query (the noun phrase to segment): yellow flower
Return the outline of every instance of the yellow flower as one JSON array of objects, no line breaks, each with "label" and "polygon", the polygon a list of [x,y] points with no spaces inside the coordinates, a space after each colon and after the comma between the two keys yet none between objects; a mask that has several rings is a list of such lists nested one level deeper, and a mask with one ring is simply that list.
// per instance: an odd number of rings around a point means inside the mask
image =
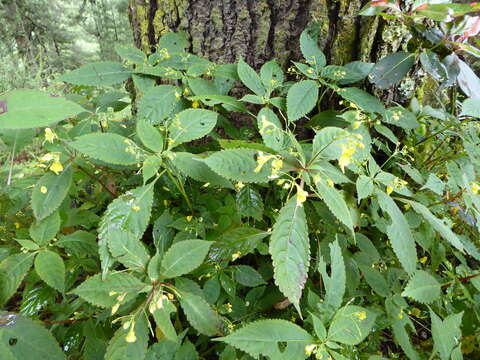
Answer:
[{"label": "yellow flower", "polygon": [[331,180],[330,178],[326,180],[327,184],[331,187],[333,188],[334,186],[334,181],[333,183],[332,178]]},{"label": "yellow flower", "polygon": [[479,184],[475,183],[472,183],[471,188],[471,189],[474,194],[478,194],[480,190],[480,188]]},{"label": "yellow flower", "polygon": [[302,206],[303,203],[307,200],[308,196],[309,195],[307,191],[303,190],[299,185],[297,185],[297,189],[296,202],[297,206]]},{"label": "yellow flower", "polygon": [[140,207],[136,205],[134,205],[133,207],[132,205],[132,210],[136,212],[140,211]]},{"label": "yellow flower", "polygon": [[200,105],[199,101],[193,101],[192,106],[192,108],[196,108],[200,107]]},{"label": "yellow flower", "polygon": [[242,254],[240,253],[242,252],[237,252],[233,254],[232,255],[232,261],[234,261],[239,258],[240,258]]},{"label": "yellow flower", "polygon": [[345,167],[349,165],[352,161],[353,156],[356,152],[356,148],[353,146],[342,146],[342,153],[338,161],[342,172],[345,172]]},{"label": "yellow flower", "polygon": [[240,190],[245,186],[242,182],[238,182],[235,186],[235,188],[238,190]]},{"label": "yellow flower", "polygon": [[393,191],[394,190],[392,186],[390,186],[390,185],[386,187],[386,191],[387,195],[390,195]]},{"label": "yellow flower", "polygon": [[41,186],[40,191],[41,193],[46,194],[48,190],[46,186]]},{"label": "yellow flower", "polygon": [[114,315],[118,310],[120,306],[120,303],[116,303],[112,308],[111,311],[111,315]]},{"label": "yellow flower", "polygon": [[420,317],[421,313],[421,311],[417,308],[415,308],[410,311],[408,312],[412,315],[416,317]]},{"label": "yellow flower", "polygon": [[63,171],[63,166],[60,161],[56,161],[50,166],[50,170],[58,175],[60,173]]},{"label": "yellow flower", "polygon": [[424,264],[428,261],[428,257],[426,256],[425,256],[419,259],[420,264],[421,263]]},{"label": "yellow flower", "polygon": [[136,342],[137,339],[135,334],[133,326],[132,326],[125,339],[127,343],[132,343]]},{"label": "yellow flower", "polygon": [[259,156],[257,158],[257,166],[254,170],[255,174],[256,173],[260,172],[263,167],[267,161],[268,162],[271,159],[276,157],[273,155],[263,155],[263,152],[259,152]]},{"label": "yellow flower", "polygon": [[189,223],[193,218],[193,216],[189,215],[191,216],[187,216],[186,219]]},{"label": "yellow flower", "polygon": [[53,143],[55,139],[57,139],[58,138],[56,134],[49,128],[45,128],[45,140],[51,143]]},{"label": "yellow flower", "polygon": [[317,345],[315,344],[312,344],[305,346],[305,352],[306,356],[311,356],[317,348]]},{"label": "yellow flower", "polygon": [[358,312],[354,315],[361,321],[362,321],[366,319],[367,317],[366,312]]},{"label": "yellow flower", "polygon": [[356,121],[352,124],[352,128],[355,129],[357,129],[361,126],[362,122],[360,121]]}]

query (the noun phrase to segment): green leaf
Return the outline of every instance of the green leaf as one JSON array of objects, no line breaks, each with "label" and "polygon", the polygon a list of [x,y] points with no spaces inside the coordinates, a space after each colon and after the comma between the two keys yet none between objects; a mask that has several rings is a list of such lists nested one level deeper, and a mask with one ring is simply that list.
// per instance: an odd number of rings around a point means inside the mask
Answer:
[{"label": "green leaf", "polygon": [[47,250],[41,250],[37,255],[35,259],[34,267],[36,272],[43,281],[53,288],[61,292],[65,292],[65,267],[64,263],[62,259],[57,253]]},{"label": "green leaf", "polygon": [[264,96],[266,92],[261,79],[258,75],[253,68],[251,68],[241,57],[238,63],[237,68],[238,75],[243,84],[257,95],[260,96]]},{"label": "green leaf", "polygon": [[56,236],[60,229],[61,223],[61,219],[58,211],[57,211],[40,221],[37,221],[31,225],[29,229],[29,233],[31,237],[38,245],[43,246],[45,245]]},{"label": "green leaf", "polygon": [[267,62],[261,67],[260,72],[261,79],[264,86],[269,89],[274,89],[279,87],[283,85],[284,79],[283,69],[279,66],[275,60],[272,60]]},{"label": "green leaf", "polygon": [[81,106],[60,97],[55,97],[41,91],[29,90],[16,90],[0,95],[0,102],[2,111],[0,114],[0,129],[25,129],[49,126],[85,111]]},{"label": "green leaf", "polygon": [[420,55],[420,61],[424,70],[436,80],[442,82],[448,79],[448,74],[447,70],[445,66],[439,59],[438,55],[436,53],[426,50],[428,51],[423,51]]},{"label": "green leaf", "polygon": [[337,239],[334,243],[329,244],[331,264],[331,273],[329,277],[326,270],[326,264],[322,256],[320,257],[318,265],[318,270],[322,277],[322,280],[325,287],[325,304],[331,306],[333,310],[337,310],[341,306],[345,292],[346,286],[346,273],[345,264],[339,244]]},{"label": "green leaf", "polygon": [[161,265],[161,273],[164,278],[174,278],[189,273],[202,264],[212,244],[210,241],[196,240],[185,240],[173,244],[164,255]]},{"label": "green leaf", "polygon": [[407,110],[400,106],[392,107],[387,109],[384,115],[383,120],[384,122],[400,127],[404,129],[413,129],[419,127],[420,125],[416,119],[416,116],[411,112]]},{"label": "green leaf", "polygon": [[431,303],[439,298],[441,293],[441,287],[437,280],[431,275],[427,272],[422,270],[418,270],[410,280],[401,295],[405,297],[409,297],[419,302],[429,304],[427,303]]},{"label": "green leaf", "polygon": [[250,287],[255,287],[260,285],[265,284],[265,280],[263,278],[260,273],[258,273],[255,269],[250,266],[244,265],[238,265],[233,267],[234,273],[234,277],[237,282],[245,286]]},{"label": "green leaf", "polygon": [[300,315],[301,313],[299,302],[308,276],[308,269],[310,261],[310,247],[306,215],[302,204],[297,204],[296,197],[292,197],[284,206],[280,211],[279,215],[274,225],[271,237],[269,249],[273,262],[275,283],[295,307]]},{"label": "green leaf", "polygon": [[131,74],[131,70],[125,67],[120,63],[108,61],[103,62],[97,62],[88,64],[83,66],[78,69],[69,72],[61,76],[59,80],[76,85],[97,86],[109,86],[121,83],[130,78]]},{"label": "green leaf", "polygon": [[257,165],[256,158],[260,152],[254,151],[256,150],[239,148],[240,149],[230,149],[216,152],[206,159],[205,162],[214,172],[228,179],[240,182],[248,183],[257,182],[257,183],[268,182],[272,172],[271,165],[270,166],[271,160],[267,161],[261,169],[257,172],[255,172]]},{"label": "green leaf", "polygon": [[374,291],[380,296],[387,297],[391,295],[389,286],[383,275],[377,270],[371,266],[368,266],[360,264],[359,263],[359,267],[364,276],[365,280],[372,289]]},{"label": "green leaf", "polygon": [[106,308],[113,306],[117,301],[117,296],[124,294],[131,295],[124,298],[124,302],[133,298],[148,287],[142,282],[132,275],[125,272],[112,272],[107,275],[103,281],[100,273],[87,279],[75,289],[71,291],[71,293],[79,296],[86,301],[94,305]]},{"label": "green leaf", "polygon": [[305,59],[307,63],[314,67],[317,71],[326,65],[326,58],[322,51],[319,48],[317,41],[310,36],[305,29],[300,36],[300,47],[302,54]]},{"label": "green leaf", "polygon": [[153,177],[158,174],[158,172],[162,166],[163,162],[162,158],[156,154],[154,155],[148,156],[144,161],[142,167],[143,181],[145,185],[152,177]]},{"label": "green leaf", "polygon": [[381,209],[388,214],[391,220],[391,224],[387,228],[387,235],[392,245],[392,247],[395,253],[403,267],[408,273],[412,274],[416,270],[417,256],[414,238],[407,220],[404,215],[393,200],[388,195],[381,191],[377,191],[377,196]]},{"label": "green leaf", "polygon": [[355,104],[360,108],[366,112],[371,113],[375,113],[384,114],[385,108],[381,101],[375,97],[365,91],[358,88],[352,87],[347,88],[342,88],[337,90],[337,93],[345,99]]},{"label": "green leaf", "polygon": [[209,94],[211,95],[207,95],[195,96],[188,98],[193,101],[202,101],[205,105],[212,106],[211,104],[221,104],[226,110],[231,111],[237,112],[248,113],[247,107],[241,102],[235,98],[230,96],[222,95],[215,95]]},{"label": "green leaf", "polygon": [[464,116],[468,116],[478,118],[480,118],[480,99],[476,98],[468,98],[463,102],[461,115]]},{"label": "green leaf", "polygon": [[84,257],[87,255],[94,256],[98,256],[98,248],[96,240],[96,235],[82,230],[79,230],[65,236],[61,234],[59,240],[54,243],[55,246],[63,248],[67,251],[66,252],[78,257]]},{"label": "green leaf", "polygon": [[320,178],[315,178],[315,185],[318,191],[318,194],[325,203],[334,216],[350,230],[353,235],[354,233],[353,224],[353,220],[348,206],[341,192],[335,188],[329,185],[324,179]]},{"label": "green leaf", "polygon": [[203,298],[190,292],[184,291],[180,291],[179,301],[189,323],[200,333],[209,336],[213,336],[222,333],[223,323],[221,318],[210,306]]},{"label": "green leaf", "polygon": [[36,322],[16,314],[10,313],[0,312],[0,352],[2,359],[9,360],[24,360],[28,359],[43,360],[66,360],[66,357],[56,340],[48,330]]},{"label": "green leaf", "polygon": [[133,329],[136,338],[134,342],[127,342],[127,336],[131,330],[131,328],[124,329],[123,326],[119,328],[109,342],[105,356],[105,360],[143,360],[146,356],[149,339],[149,334],[147,325],[147,321],[142,311],[134,320],[135,325]]},{"label": "green leaf", "polygon": [[131,46],[116,44],[115,47],[115,51],[123,60],[127,60],[129,62],[140,65],[144,64],[146,61],[146,57],[144,53],[139,49],[135,47]]},{"label": "green leaf", "polygon": [[270,148],[276,151],[282,151],[285,147],[285,134],[283,130],[282,125],[277,116],[271,109],[264,107],[259,112],[257,116],[257,124],[261,135],[265,145]]},{"label": "green leaf", "polygon": [[442,237],[454,247],[461,252],[465,252],[464,245],[457,236],[443,221],[432,214],[428,208],[421,204],[417,202],[407,200],[403,200],[411,205],[414,210],[418,213],[421,214],[424,218],[440,235]]},{"label": "green leaf", "polygon": [[398,343],[410,360],[418,360],[420,359],[418,354],[412,345],[410,340],[410,336],[405,328],[404,321],[398,319],[392,322],[392,328],[395,341]]},{"label": "green leaf", "polygon": [[236,195],[236,203],[239,214],[243,217],[251,217],[259,221],[263,218],[264,206],[261,195],[250,185],[246,185],[238,191]]},{"label": "green leaf", "polygon": [[375,84],[379,89],[386,89],[391,87],[401,81],[412,67],[415,62],[415,55],[407,52],[399,52],[389,55],[388,55],[377,62],[368,77],[371,83]]},{"label": "green leaf", "polygon": [[373,179],[369,177],[364,175],[360,175],[357,179],[356,184],[357,196],[359,204],[361,200],[370,196],[373,194],[374,188]]},{"label": "green leaf", "polygon": [[318,98],[318,85],[315,81],[311,80],[304,80],[294,84],[289,90],[287,96],[287,114],[289,121],[295,121],[304,116],[308,114],[315,106],[317,102]]},{"label": "green leaf", "polygon": [[145,146],[151,150],[155,152],[160,152],[163,150],[163,146],[164,140],[162,135],[159,130],[145,120],[138,120],[136,127],[137,134],[140,139]]},{"label": "green leaf", "polygon": [[142,161],[144,157],[143,151],[131,140],[115,133],[90,133],[79,137],[69,144],[74,149],[94,159],[100,160],[108,163],[120,165],[133,165]]},{"label": "green leaf", "polygon": [[169,32],[162,35],[159,41],[158,48],[163,50],[163,48],[167,49],[169,54],[180,52],[184,52],[186,48],[190,46],[187,36],[186,32]]},{"label": "green leaf", "polygon": [[345,130],[337,127],[323,127],[321,130],[317,131],[313,140],[312,157],[317,157],[322,158],[326,160],[334,160],[338,159],[341,155],[343,150],[343,146],[346,146],[352,139],[352,134]]},{"label": "green leaf", "polygon": [[157,298],[154,298],[151,304],[149,309],[153,316],[157,326],[161,331],[165,338],[171,341],[176,341],[178,340],[176,331],[171,321],[170,314],[176,312],[176,308],[168,298],[165,294],[158,294]]},{"label": "green leaf", "polygon": [[99,251],[102,267],[102,273],[104,277],[113,262],[108,246],[115,241],[115,236],[117,230],[130,232],[136,240],[140,239],[145,231],[149,223],[153,201],[153,193],[154,183],[128,191],[110,203],[100,222],[98,231],[99,243]]},{"label": "green leaf", "polygon": [[19,254],[14,254],[7,257],[0,262],[0,306],[2,306],[14,295],[23,279],[30,269],[33,263],[35,254],[33,253],[17,253]]},{"label": "green leaf", "polygon": [[170,138],[173,142],[175,146],[187,142],[201,138],[209,134],[215,127],[217,120],[218,114],[212,111],[201,109],[188,109],[181,112],[177,115],[169,126]]},{"label": "green leaf", "polygon": [[66,197],[72,184],[72,174],[73,176],[72,166],[68,166],[64,171],[57,175],[50,171],[40,178],[32,191],[31,204],[34,215],[37,220],[42,220],[53,213],[61,204]]},{"label": "green leaf", "polygon": [[[226,343],[247,353],[253,357],[258,358],[263,355],[268,357],[272,360],[303,359],[305,358],[305,346],[313,342],[313,338],[306,331],[297,325],[286,320],[274,319],[269,319],[249,323],[238,330],[225,337],[214,339],[214,341],[221,341]],[[281,351],[279,347],[280,344],[286,344],[286,348]]]},{"label": "green leaf", "polygon": [[234,255],[237,258],[253,252],[265,237],[267,237],[271,233],[250,227],[245,226],[233,229],[226,232],[212,245],[209,257],[210,256],[214,261],[220,262],[225,261],[230,261]]},{"label": "green leaf", "polygon": [[229,188],[234,188],[231,182],[216,173],[203,161],[204,159],[198,155],[193,154],[184,152],[176,152],[172,154],[173,156],[172,163],[177,167],[180,172],[200,182],[208,183],[212,185],[217,186]]},{"label": "green leaf", "polygon": [[454,348],[458,343],[459,339],[463,336],[460,327],[462,323],[463,312],[450,315],[442,321],[430,308],[430,312],[432,327],[432,335],[434,342],[434,349],[439,353],[441,360],[450,360],[451,355]]},{"label": "green leaf", "polygon": [[143,96],[138,103],[138,118],[146,121],[152,124],[161,124],[174,110],[180,100],[181,91],[178,87],[170,85],[161,85],[150,88]]},{"label": "green leaf", "polygon": [[445,189],[446,184],[433,173],[430,173],[430,174],[425,185],[419,190],[428,189],[440,196],[442,196]]},{"label": "green leaf", "polygon": [[129,231],[122,229],[114,228],[110,230],[108,238],[108,249],[113,258],[128,268],[144,271],[150,258],[150,256],[143,243],[138,240],[137,236]]},{"label": "green leaf", "polygon": [[348,305],[338,310],[332,321],[332,322],[328,331],[328,340],[338,342],[349,345],[356,345],[363,341],[369,334],[375,323],[376,315],[375,313],[363,307],[351,305]]}]

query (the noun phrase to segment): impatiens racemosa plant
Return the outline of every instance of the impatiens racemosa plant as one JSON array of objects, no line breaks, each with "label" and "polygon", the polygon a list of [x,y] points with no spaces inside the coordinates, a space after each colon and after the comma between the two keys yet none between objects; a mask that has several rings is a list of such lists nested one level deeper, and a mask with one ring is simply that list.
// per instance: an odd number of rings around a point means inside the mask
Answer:
[{"label": "impatiens racemosa plant", "polygon": [[[392,54],[375,64],[356,61],[343,66],[328,65],[313,36],[306,31],[299,38],[304,61],[293,63],[287,76],[273,59],[256,71],[241,58],[237,64],[219,65],[184,51],[189,45],[182,34],[164,34],[157,51],[148,57],[135,48],[117,48],[123,63],[97,62],[61,76],[70,91],[64,98],[30,90],[19,90],[0,95],[0,132],[3,146],[0,201],[0,306],[0,354],[8,359],[131,359],[272,359],[471,359],[479,357],[480,306],[479,240],[480,220],[480,157],[479,98],[473,93],[456,91],[462,73],[451,69],[435,90],[444,102],[427,104],[420,95],[402,103],[382,100],[361,88],[367,78],[381,90],[401,80],[418,59],[422,65],[436,58],[424,53]],[[372,1],[370,12],[399,11],[396,6]],[[231,94],[241,86],[246,88],[240,100]],[[335,109],[325,108],[328,98],[335,103]],[[129,93],[117,86],[127,81]]]}]

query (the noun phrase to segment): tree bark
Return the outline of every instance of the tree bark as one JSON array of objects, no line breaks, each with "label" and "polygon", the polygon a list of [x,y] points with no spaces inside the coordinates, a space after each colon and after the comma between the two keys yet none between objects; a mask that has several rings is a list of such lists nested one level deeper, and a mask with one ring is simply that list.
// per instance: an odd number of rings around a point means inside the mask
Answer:
[{"label": "tree bark", "polygon": [[130,0],[130,17],[136,45],[147,53],[153,52],[160,37],[163,33],[171,31],[185,31],[191,40],[191,52],[219,63],[234,63],[241,56],[251,65],[257,68],[270,59],[276,58],[282,66],[287,67],[290,60],[300,59],[299,40],[301,32],[308,27],[311,32],[318,35],[319,43],[331,64],[341,65],[354,60],[374,61],[382,54],[395,49],[399,44],[391,43],[387,46],[380,35],[385,26],[375,17],[361,17],[357,15],[366,0]]}]

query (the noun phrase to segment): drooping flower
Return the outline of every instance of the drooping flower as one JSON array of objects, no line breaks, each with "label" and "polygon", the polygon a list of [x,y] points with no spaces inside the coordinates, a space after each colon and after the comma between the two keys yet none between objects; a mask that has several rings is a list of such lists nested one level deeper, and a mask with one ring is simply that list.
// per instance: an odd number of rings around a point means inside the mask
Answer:
[{"label": "drooping flower", "polygon": [[49,128],[45,128],[44,133],[45,131],[45,140],[48,142],[52,143],[58,138],[54,131]]},{"label": "drooping flower", "polygon": [[54,161],[50,167],[50,170],[56,174],[58,175],[59,174],[63,171],[63,166],[61,162],[59,161]]}]

